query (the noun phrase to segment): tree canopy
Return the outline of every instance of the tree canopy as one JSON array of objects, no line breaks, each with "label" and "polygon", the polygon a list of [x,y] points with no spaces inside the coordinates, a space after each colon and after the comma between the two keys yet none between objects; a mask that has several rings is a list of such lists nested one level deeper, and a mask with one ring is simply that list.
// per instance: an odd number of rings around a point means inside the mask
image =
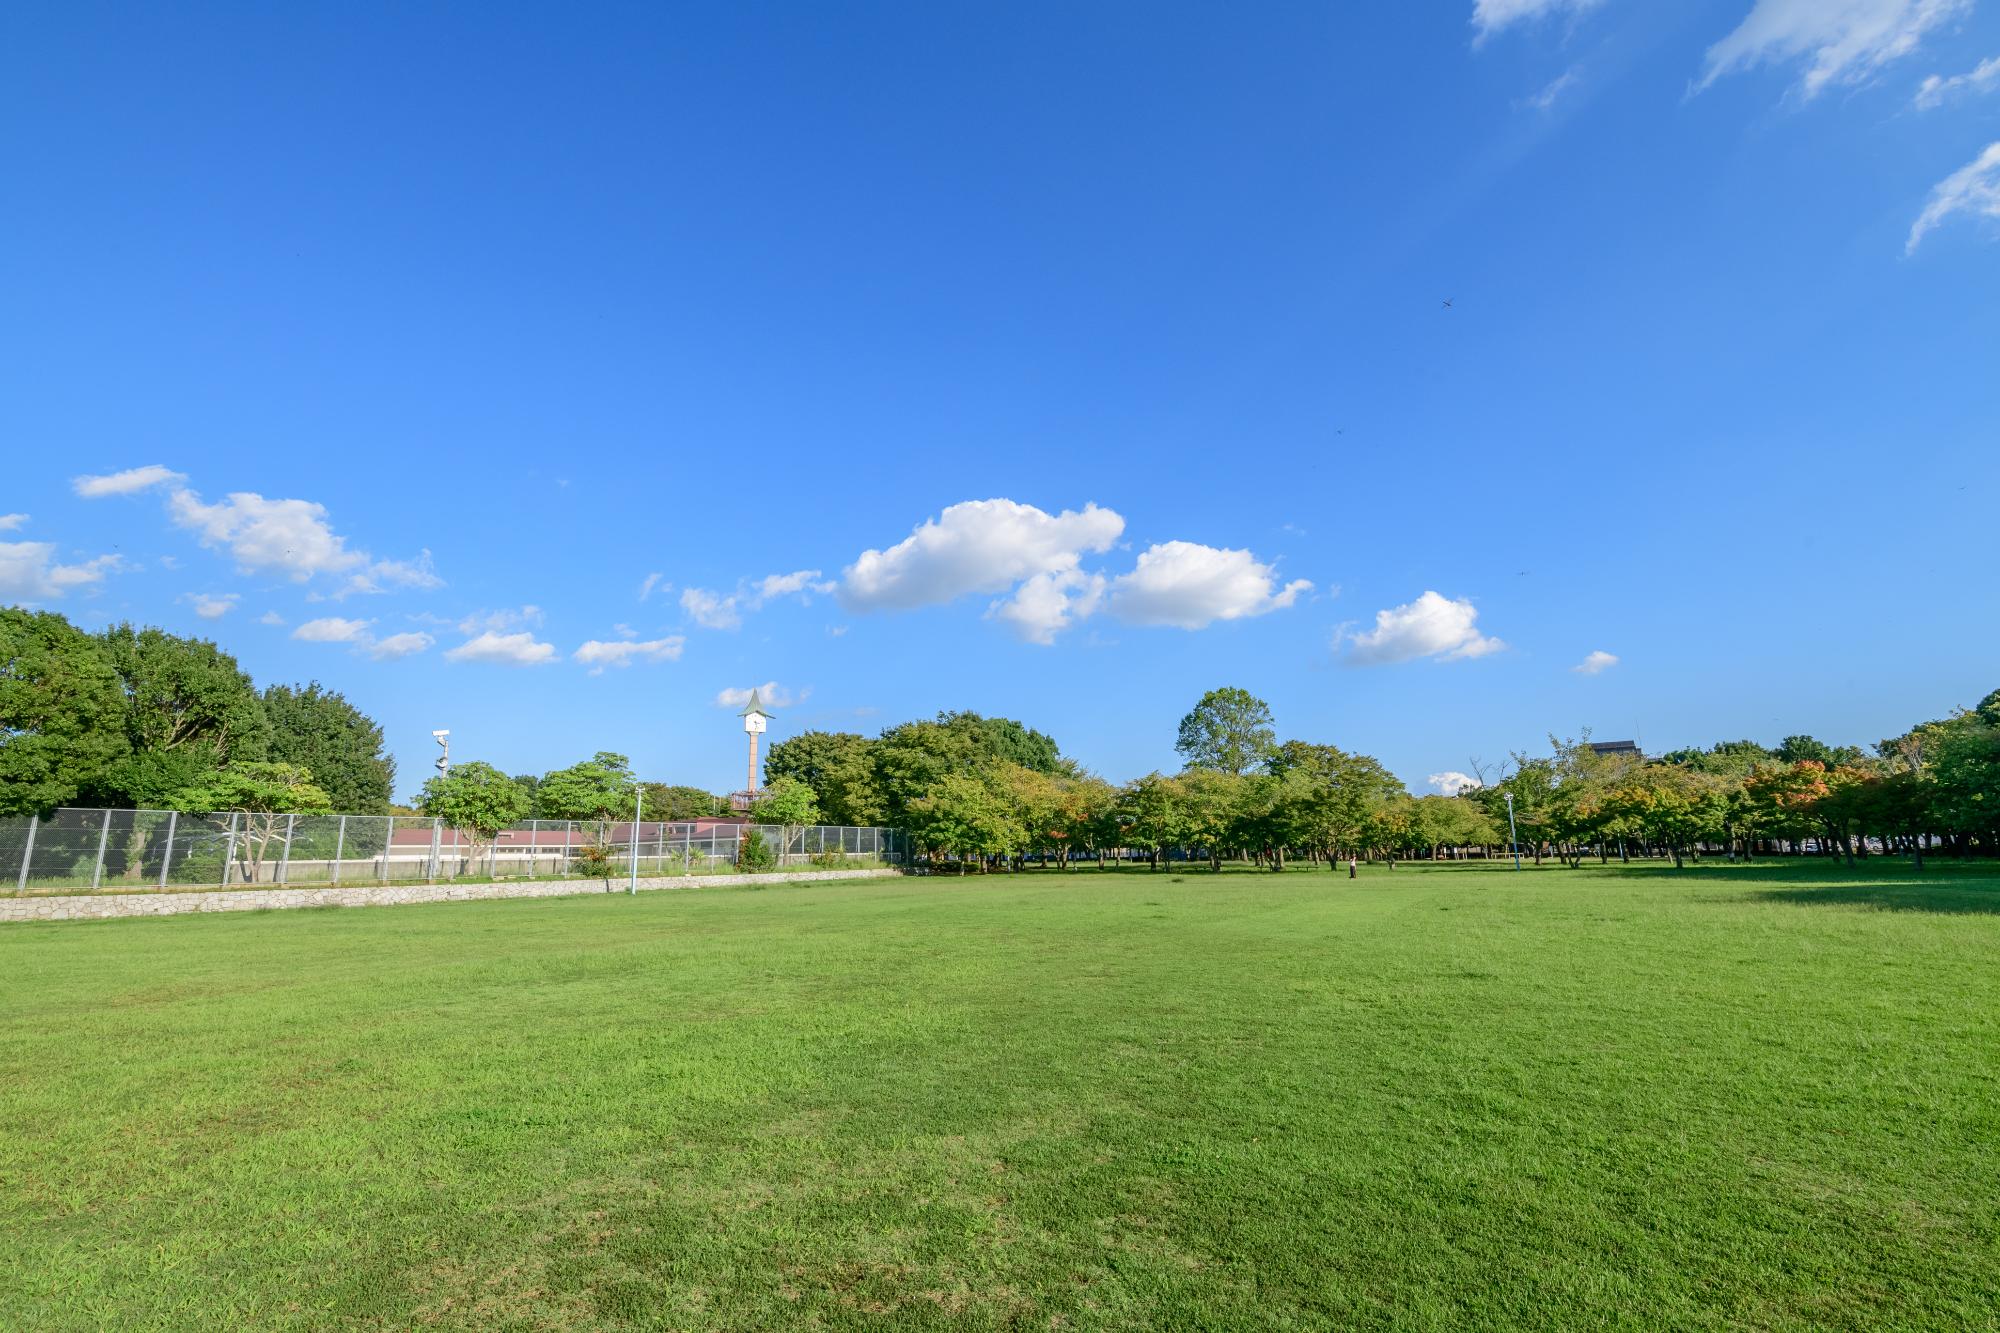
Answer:
[{"label": "tree canopy", "polygon": [[1269,704],[1239,687],[1225,687],[1208,691],[1179,724],[1175,748],[1187,765],[1240,775],[1265,764],[1278,746]]}]

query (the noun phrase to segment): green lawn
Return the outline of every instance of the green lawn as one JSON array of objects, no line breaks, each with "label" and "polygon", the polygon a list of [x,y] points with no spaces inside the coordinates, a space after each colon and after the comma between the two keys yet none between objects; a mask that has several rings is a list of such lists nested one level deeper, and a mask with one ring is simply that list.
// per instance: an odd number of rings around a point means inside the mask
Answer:
[{"label": "green lawn", "polygon": [[1501,866],[1364,868],[1363,876],[1144,870],[702,889],[645,895],[0,928],[0,1328],[1547,1328],[2000,1328],[2000,876],[1874,863],[1849,874],[1819,866],[1509,872]]}]

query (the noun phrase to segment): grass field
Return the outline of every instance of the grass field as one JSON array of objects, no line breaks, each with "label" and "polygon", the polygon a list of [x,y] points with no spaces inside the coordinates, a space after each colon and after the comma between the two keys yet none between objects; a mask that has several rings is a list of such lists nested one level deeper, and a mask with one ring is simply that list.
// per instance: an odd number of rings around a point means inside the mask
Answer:
[{"label": "grass field", "polygon": [[2000,1301],[2000,876],[1873,863],[1850,874],[1817,866],[1507,872],[1502,866],[1365,868],[1363,877],[1135,870],[683,891],[648,895],[4,928],[0,933],[0,1328],[348,1328],[1996,1328]]}]

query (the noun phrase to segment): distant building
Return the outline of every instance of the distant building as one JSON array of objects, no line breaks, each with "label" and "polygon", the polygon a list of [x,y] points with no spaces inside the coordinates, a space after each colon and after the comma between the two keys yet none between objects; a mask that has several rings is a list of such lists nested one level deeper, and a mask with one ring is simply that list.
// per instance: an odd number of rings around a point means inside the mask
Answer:
[{"label": "distant building", "polygon": [[1644,757],[1636,743],[1630,740],[1619,740],[1603,742],[1590,742],[1589,747],[1596,755],[1608,757],[1630,757],[1634,759],[1643,759]]}]

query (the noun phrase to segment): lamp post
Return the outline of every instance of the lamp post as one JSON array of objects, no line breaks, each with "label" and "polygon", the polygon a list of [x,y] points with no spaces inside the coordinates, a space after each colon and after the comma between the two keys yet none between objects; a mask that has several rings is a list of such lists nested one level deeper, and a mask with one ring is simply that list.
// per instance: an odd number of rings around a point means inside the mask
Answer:
[{"label": "lamp post", "polygon": [[635,896],[639,853],[639,830],[643,807],[643,788],[635,784],[635,811],[631,834],[630,876],[629,881],[628,896]]},{"label": "lamp post", "polygon": [[1503,793],[1509,814],[1510,836],[1510,845],[1512,849],[1514,861],[1514,867],[1517,871],[1521,869],[1521,865],[1514,811],[1514,799],[1511,792]]},{"label": "lamp post", "polygon": [[434,765],[441,775],[448,775],[450,763],[449,750],[449,739],[450,733],[448,729],[439,729],[432,732],[433,737],[442,749],[442,754],[434,761]]}]

